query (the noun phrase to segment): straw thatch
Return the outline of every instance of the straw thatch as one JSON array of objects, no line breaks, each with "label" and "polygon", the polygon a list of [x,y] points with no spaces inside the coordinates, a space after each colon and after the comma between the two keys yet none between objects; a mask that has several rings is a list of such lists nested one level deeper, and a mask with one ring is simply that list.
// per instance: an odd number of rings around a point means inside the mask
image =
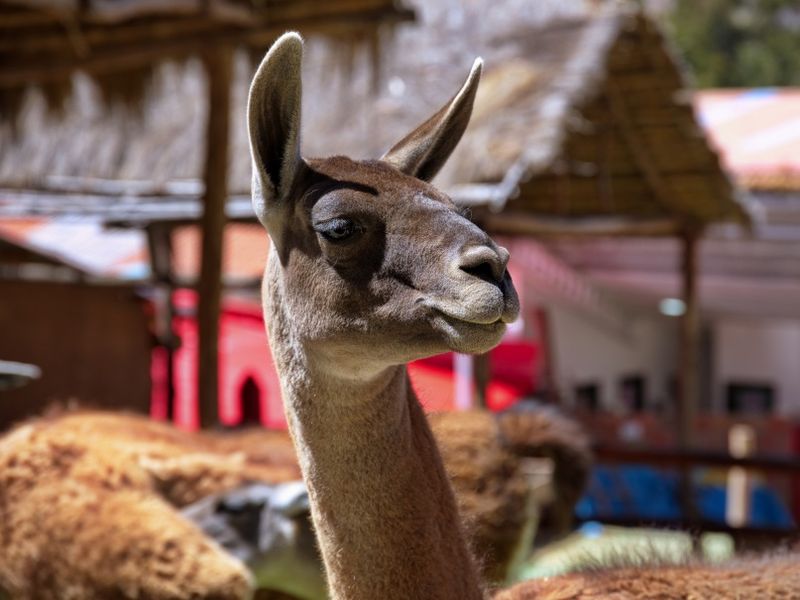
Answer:
[{"label": "straw thatch", "polygon": [[[484,56],[486,67],[469,129],[438,180],[461,202],[502,212],[504,226],[518,216],[575,217],[620,216],[654,220],[661,217],[702,223],[722,219],[747,220],[730,182],[695,119],[682,68],[656,24],[629,2],[539,2],[474,0],[466,3],[440,2],[420,9],[420,25],[400,39],[385,69],[394,76],[383,93],[371,103],[364,94],[340,103],[306,129],[316,133],[306,146],[320,154],[336,151],[375,157],[456,90],[476,53]],[[645,233],[672,233],[675,229],[657,225]],[[497,218],[483,221],[498,233]],[[483,219],[477,207],[473,216]]]},{"label": "straw thatch", "polygon": [[259,53],[285,29],[298,29],[307,33],[323,33],[360,45],[378,46],[378,30],[381,26],[413,18],[413,13],[391,0],[327,0],[323,2],[302,0],[0,0],[0,105],[0,116],[7,120],[17,115],[23,104],[27,87],[34,85],[40,89],[51,108],[61,108],[72,92],[72,76],[79,71],[90,74],[106,101],[121,101],[138,107],[149,86],[155,67],[165,60],[182,59],[214,49],[218,44],[256,48]]},{"label": "straw thatch", "polygon": [[[703,222],[724,218],[744,218],[728,180],[696,124],[691,105],[682,97],[683,75],[660,32],[651,21],[625,3],[570,0],[443,0],[418,4],[418,26],[397,30],[393,45],[385,50],[382,70],[388,77],[376,91],[367,58],[356,57],[352,71],[332,68],[330,42],[315,40],[308,44],[305,79],[303,144],[305,155],[349,154],[356,157],[376,157],[439,106],[459,87],[475,55],[484,55],[486,70],[470,128],[438,182],[463,203],[472,204],[479,219],[485,206],[508,215],[671,217]],[[83,96],[61,124],[48,124],[41,109],[31,105],[23,116],[23,135],[11,148],[8,136],[0,136],[0,185],[42,184],[49,175],[148,180],[164,183],[178,179],[198,179],[202,162],[205,104],[201,69],[193,65],[160,74],[157,100],[148,105],[142,123],[126,126],[120,119],[102,120],[94,109],[87,86],[81,86]],[[250,169],[244,123],[245,88],[249,70],[240,64],[235,93],[230,188],[244,194],[250,186]]]}]

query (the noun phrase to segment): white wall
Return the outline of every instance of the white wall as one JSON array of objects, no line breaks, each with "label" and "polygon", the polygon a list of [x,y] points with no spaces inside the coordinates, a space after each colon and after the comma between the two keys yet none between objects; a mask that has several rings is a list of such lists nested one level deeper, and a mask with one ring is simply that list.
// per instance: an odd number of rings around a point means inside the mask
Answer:
[{"label": "white wall", "polygon": [[717,320],[714,326],[714,388],[715,406],[722,410],[725,405],[725,386],[731,382],[747,382],[771,384],[775,386],[776,414],[799,416],[800,412],[800,322],[792,320],[747,320],[726,318]]},{"label": "white wall", "polygon": [[642,374],[646,381],[645,402],[649,404],[655,401],[669,402],[668,380],[675,372],[677,362],[676,351],[678,327],[677,320],[627,307],[624,313],[629,317],[622,331],[616,330],[595,320],[583,313],[562,307],[548,308],[555,365],[555,376],[560,390],[567,402],[571,402],[574,388],[580,384],[599,383],[601,406],[611,410],[623,409],[618,397],[620,380],[626,376]]}]

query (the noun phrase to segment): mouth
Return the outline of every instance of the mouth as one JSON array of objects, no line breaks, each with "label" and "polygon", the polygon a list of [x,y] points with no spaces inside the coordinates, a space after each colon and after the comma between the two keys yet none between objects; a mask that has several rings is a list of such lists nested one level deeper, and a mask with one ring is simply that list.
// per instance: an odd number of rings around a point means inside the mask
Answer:
[{"label": "mouth", "polygon": [[452,302],[429,298],[420,301],[429,308],[437,317],[455,326],[482,328],[489,328],[507,325],[515,321],[519,313],[518,302],[515,295],[509,296],[503,294],[496,298],[492,298],[492,302],[475,302],[467,304],[460,302]]},{"label": "mouth", "polygon": [[494,347],[500,342],[508,324],[516,320],[519,313],[519,301],[510,280],[501,287],[488,285],[477,287],[473,287],[470,294],[462,294],[459,300],[428,296],[417,301],[426,306],[429,311],[431,326],[441,334],[451,350],[464,353],[483,353]]},{"label": "mouth", "polygon": [[468,328],[478,330],[485,330],[489,331],[498,328],[504,328],[507,324],[502,317],[498,317],[492,320],[478,320],[466,319],[437,309],[434,319],[440,319],[453,327],[464,328]]},{"label": "mouth", "polygon": [[457,317],[440,310],[436,310],[432,319],[432,326],[442,334],[450,350],[458,352],[476,354],[486,352],[498,344],[506,330],[507,324],[499,317],[489,322],[477,322]]}]

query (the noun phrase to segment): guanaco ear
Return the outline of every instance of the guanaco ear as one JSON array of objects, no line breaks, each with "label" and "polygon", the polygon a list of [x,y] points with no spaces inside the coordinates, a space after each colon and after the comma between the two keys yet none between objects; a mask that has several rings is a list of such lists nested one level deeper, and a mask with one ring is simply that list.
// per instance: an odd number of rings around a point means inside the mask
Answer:
[{"label": "guanaco ear", "polygon": [[469,122],[483,64],[481,59],[477,58],[474,63],[465,83],[456,95],[435,114],[396,144],[381,158],[405,173],[429,182],[442,167],[460,140]]},{"label": "guanaco ear", "polygon": [[257,216],[265,226],[276,209],[284,202],[303,163],[300,154],[301,65],[304,43],[298,33],[290,32],[281,36],[272,46],[261,63],[250,86],[247,115],[251,154],[253,162],[253,178],[252,201]]}]

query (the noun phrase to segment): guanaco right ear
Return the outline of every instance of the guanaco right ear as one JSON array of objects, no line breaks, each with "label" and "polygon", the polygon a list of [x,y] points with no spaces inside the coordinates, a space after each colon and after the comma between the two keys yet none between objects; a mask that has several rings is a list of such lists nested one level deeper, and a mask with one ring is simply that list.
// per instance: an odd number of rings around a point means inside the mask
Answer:
[{"label": "guanaco right ear", "polygon": [[463,134],[469,122],[483,64],[481,59],[477,57],[466,81],[458,93],[433,116],[392,147],[381,159],[391,164],[405,173],[429,182],[438,172],[452,153]]},{"label": "guanaco right ear", "polygon": [[303,50],[303,42],[298,33],[290,32],[281,36],[272,46],[259,66],[250,87],[247,114],[251,154],[253,162],[253,180],[252,199],[255,212],[265,228],[277,209],[284,203],[302,163],[300,152],[301,67]]}]

